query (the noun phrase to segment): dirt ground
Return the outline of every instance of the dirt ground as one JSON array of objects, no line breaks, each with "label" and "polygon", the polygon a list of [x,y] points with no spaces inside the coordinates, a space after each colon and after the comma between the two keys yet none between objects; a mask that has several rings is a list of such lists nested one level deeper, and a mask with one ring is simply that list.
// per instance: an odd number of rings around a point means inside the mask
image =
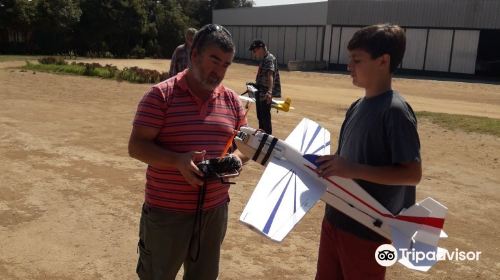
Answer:
[{"label": "dirt ground", "polygon": [[[127,143],[137,102],[150,86],[93,78],[25,71],[11,68],[25,64],[20,61],[0,62],[0,279],[136,279],[135,272],[139,214],[143,198],[145,165],[129,157],[127,153]],[[450,236],[439,244],[450,250],[481,251],[480,261],[442,261],[426,273],[413,272],[398,264],[388,269],[387,279],[499,279],[500,268],[500,138],[492,136],[448,130],[420,118],[419,123],[424,171],[423,178],[417,189],[418,200],[431,196],[449,207],[445,230]],[[237,220],[263,169],[251,162],[231,189],[230,220],[222,251],[220,279],[314,279],[320,228],[324,207],[322,201],[312,209],[282,243],[275,243],[250,230]],[[292,98],[295,110],[272,115],[275,134],[283,139],[303,117],[315,120],[330,130],[334,144],[346,109],[363,92],[352,86],[349,76],[338,74],[282,71],[283,96]],[[415,111],[443,112],[500,118],[500,85],[476,83],[396,78],[394,84],[412,105]],[[245,82],[255,78],[256,66],[234,63],[227,74],[225,84],[239,92],[243,91]],[[95,60],[101,63],[110,63],[120,67],[136,65],[140,67],[165,71],[170,63],[166,60]],[[250,125],[256,126],[255,108],[249,114]]]}]

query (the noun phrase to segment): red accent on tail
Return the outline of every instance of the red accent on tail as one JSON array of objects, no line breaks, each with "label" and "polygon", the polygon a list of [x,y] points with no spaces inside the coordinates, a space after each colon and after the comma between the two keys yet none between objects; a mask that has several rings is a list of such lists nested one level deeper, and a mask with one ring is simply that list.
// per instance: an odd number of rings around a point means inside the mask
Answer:
[{"label": "red accent on tail", "polygon": [[[402,216],[396,216],[388,214],[384,214],[377,209],[370,205],[366,202],[332,180],[328,178],[323,178],[352,197],[360,202],[383,217],[400,220],[429,226],[437,228],[442,229],[444,225],[444,218],[426,217]],[[317,171],[310,166],[306,165],[306,167],[315,172]]]}]

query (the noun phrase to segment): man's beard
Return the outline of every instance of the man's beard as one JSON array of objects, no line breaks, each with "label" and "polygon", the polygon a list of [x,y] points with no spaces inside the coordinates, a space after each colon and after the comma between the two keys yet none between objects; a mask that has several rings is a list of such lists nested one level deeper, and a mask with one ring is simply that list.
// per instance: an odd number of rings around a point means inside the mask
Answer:
[{"label": "man's beard", "polygon": [[202,87],[207,90],[211,91],[215,89],[220,84],[222,80],[215,76],[208,76],[207,78],[203,78],[200,69],[197,65],[193,65],[192,64],[193,76],[197,82],[199,82]]}]

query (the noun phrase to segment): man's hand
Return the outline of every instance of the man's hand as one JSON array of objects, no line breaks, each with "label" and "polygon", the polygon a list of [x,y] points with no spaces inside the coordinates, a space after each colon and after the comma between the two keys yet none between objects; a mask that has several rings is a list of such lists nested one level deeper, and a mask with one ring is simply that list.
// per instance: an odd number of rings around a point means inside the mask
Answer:
[{"label": "man's hand", "polygon": [[233,153],[233,155],[237,157],[240,161],[243,167],[243,163],[244,164],[250,160],[250,158],[245,155],[238,149],[236,149]]},{"label": "man's hand", "polygon": [[204,182],[202,178],[203,178],[204,174],[197,167],[195,163],[196,162],[202,161],[207,151],[194,151],[196,152],[191,152],[180,154],[177,157],[175,166],[183,176],[188,183],[194,187],[198,187],[202,186]]},{"label": "man's hand", "polygon": [[265,97],[267,104],[271,104],[272,100],[272,93],[268,91],[267,93],[266,91]]},{"label": "man's hand", "polygon": [[230,155],[234,158],[238,161],[239,161],[239,166],[240,166],[239,170],[236,171],[240,172],[242,170],[243,162],[241,158],[236,154],[234,154],[234,153]]},{"label": "man's hand", "polygon": [[329,177],[334,175],[337,176],[350,179],[355,178],[356,164],[349,161],[337,155],[327,155],[325,156],[321,156],[315,161],[321,165],[317,169],[318,174],[322,177]]}]

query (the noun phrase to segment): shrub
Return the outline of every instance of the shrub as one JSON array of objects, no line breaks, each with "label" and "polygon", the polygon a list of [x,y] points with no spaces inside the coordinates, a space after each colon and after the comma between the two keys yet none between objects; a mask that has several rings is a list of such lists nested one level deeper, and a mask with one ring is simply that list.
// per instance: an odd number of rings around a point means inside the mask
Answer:
[{"label": "shrub", "polygon": [[168,78],[168,74],[165,72],[161,73],[155,70],[143,69],[138,67],[134,67],[128,68],[126,67],[119,73],[118,78],[120,80],[126,80],[131,82],[140,83],[157,83]]},{"label": "shrub", "polygon": [[60,57],[48,56],[50,57],[45,57],[38,59],[38,62],[41,64],[48,64],[63,65],[67,65],[67,62],[63,59],[65,58]]},{"label": "shrub", "polygon": [[137,46],[131,50],[130,57],[133,58],[137,58],[141,59],[145,57],[146,55],[146,50],[144,48]]},{"label": "shrub", "polygon": [[97,76],[102,78],[124,80],[135,83],[157,83],[167,79],[169,74],[165,71],[161,73],[155,70],[144,69],[137,67],[124,68],[121,72],[117,67],[109,64],[103,66],[98,63],[93,63],[73,62],[69,64],[62,59],[57,61],[58,64],[48,64],[52,60],[45,59],[43,64],[33,64],[27,61],[27,65],[23,68],[34,70],[61,73],[59,72],[90,76]]}]

